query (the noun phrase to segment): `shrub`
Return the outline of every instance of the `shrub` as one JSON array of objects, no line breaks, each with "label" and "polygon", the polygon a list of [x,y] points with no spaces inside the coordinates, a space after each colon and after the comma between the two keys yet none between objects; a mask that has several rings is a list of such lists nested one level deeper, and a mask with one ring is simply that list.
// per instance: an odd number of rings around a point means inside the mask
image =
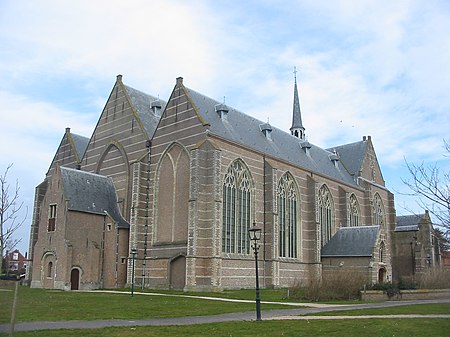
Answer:
[{"label": "shrub", "polygon": [[397,285],[399,289],[403,290],[416,289],[419,287],[412,276],[402,276],[404,277],[400,277]]},{"label": "shrub", "polygon": [[348,270],[342,270],[341,269],[328,273],[324,275],[322,280],[313,280],[303,284],[298,281],[290,291],[290,298],[312,301],[335,300],[343,300],[358,299],[360,296],[360,290],[366,282],[364,276],[358,273],[349,273]]},{"label": "shrub", "polygon": [[432,267],[424,269],[424,271],[419,274],[417,278],[417,282],[420,288],[425,289],[441,289],[450,288],[450,270],[444,268],[440,266]]},{"label": "shrub", "polygon": [[399,285],[396,283],[387,282],[385,283],[378,283],[371,285],[367,285],[366,288],[368,290],[380,290],[387,294],[388,298],[390,299],[395,296],[400,296],[401,292]]}]

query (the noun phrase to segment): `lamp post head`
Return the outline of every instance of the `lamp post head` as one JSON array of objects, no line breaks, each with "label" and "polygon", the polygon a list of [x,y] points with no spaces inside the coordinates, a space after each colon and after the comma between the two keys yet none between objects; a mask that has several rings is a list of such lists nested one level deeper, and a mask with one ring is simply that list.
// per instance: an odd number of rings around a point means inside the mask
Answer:
[{"label": "lamp post head", "polygon": [[135,255],[137,253],[137,249],[133,247],[131,250],[131,254]]},{"label": "lamp post head", "polygon": [[260,240],[261,238],[261,232],[262,232],[261,228],[254,223],[254,226],[248,230],[250,240],[255,242]]}]

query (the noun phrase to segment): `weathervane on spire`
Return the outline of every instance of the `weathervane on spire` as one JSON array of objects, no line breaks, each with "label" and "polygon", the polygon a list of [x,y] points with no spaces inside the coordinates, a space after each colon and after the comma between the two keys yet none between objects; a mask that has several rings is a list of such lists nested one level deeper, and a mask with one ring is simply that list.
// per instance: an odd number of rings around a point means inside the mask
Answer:
[{"label": "weathervane on spire", "polygon": [[296,81],[296,75],[297,73],[296,66],[294,66],[294,72],[293,70],[294,75],[295,83]]}]

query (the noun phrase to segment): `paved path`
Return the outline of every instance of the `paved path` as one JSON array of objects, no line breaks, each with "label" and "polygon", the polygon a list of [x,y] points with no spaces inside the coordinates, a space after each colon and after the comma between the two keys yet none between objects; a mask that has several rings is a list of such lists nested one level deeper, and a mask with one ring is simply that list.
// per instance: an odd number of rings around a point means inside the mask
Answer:
[{"label": "paved path", "polygon": [[[161,326],[201,324],[234,321],[250,321],[255,319],[255,312],[251,311],[208,316],[196,316],[169,318],[157,318],[134,320],[113,319],[109,320],[79,321],[58,321],[52,322],[48,321],[28,322],[15,323],[15,331],[27,331],[53,329],[92,329],[110,327],[145,326]],[[263,310],[262,315],[262,320],[295,319],[343,319],[374,318],[374,316],[337,316],[341,318],[334,316],[308,316],[311,314],[316,314],[321,312],[338,311],[356,309],[378,308],[409,305],[414,304],[437,303],[450,303],[450,299],[442,300],[400,301],[392,301],[376,303],[345,305],[323,305],[311,307],[312,303],[297,303],[296,306],[303,306],[303,308],[282,309],[272,310]],[[450,315],[395,315],[383,316],[377,315],[377,318],[414,318],[418,317],[439,318],[450,318]],[[155,293],[138,293],[135,295],[152,294],[155,296],[177,296],[186,297],[190,295],[157,294]],[[0,332],[10,332],[10,324],[0,324]],[[211,298],[205,297],[205,299],[212,300],[230,301],[232,302],[237,300],[218,298]],[[199,298],[197,295],[192,297]],[[268,303],[276,303],[274,302],[265,302]]]}]

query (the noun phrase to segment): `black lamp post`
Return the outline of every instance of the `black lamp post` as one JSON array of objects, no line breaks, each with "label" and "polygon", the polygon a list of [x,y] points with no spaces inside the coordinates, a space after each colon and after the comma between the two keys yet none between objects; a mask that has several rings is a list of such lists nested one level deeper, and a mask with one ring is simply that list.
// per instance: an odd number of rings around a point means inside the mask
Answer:
[{"label": "black lamp post", "polygon": [[259,282],[258,269],[258,253],[259,247],[258,242],[261,238],[261,228],[257,227],[255,222],[254,226],[248,230],[250,240],[251,240],[255,258],[255,264],[256,286],[256,320],[259,321],[261,320],[260,296]]},{"label": "black lamp post", "polygon": [[132,277],[131,294],[132,298],[134,295],[134,291],[135,273],[135,260],[137,252],[137,250],[136,248],[132,248],[131,250],[132,258]]}]

